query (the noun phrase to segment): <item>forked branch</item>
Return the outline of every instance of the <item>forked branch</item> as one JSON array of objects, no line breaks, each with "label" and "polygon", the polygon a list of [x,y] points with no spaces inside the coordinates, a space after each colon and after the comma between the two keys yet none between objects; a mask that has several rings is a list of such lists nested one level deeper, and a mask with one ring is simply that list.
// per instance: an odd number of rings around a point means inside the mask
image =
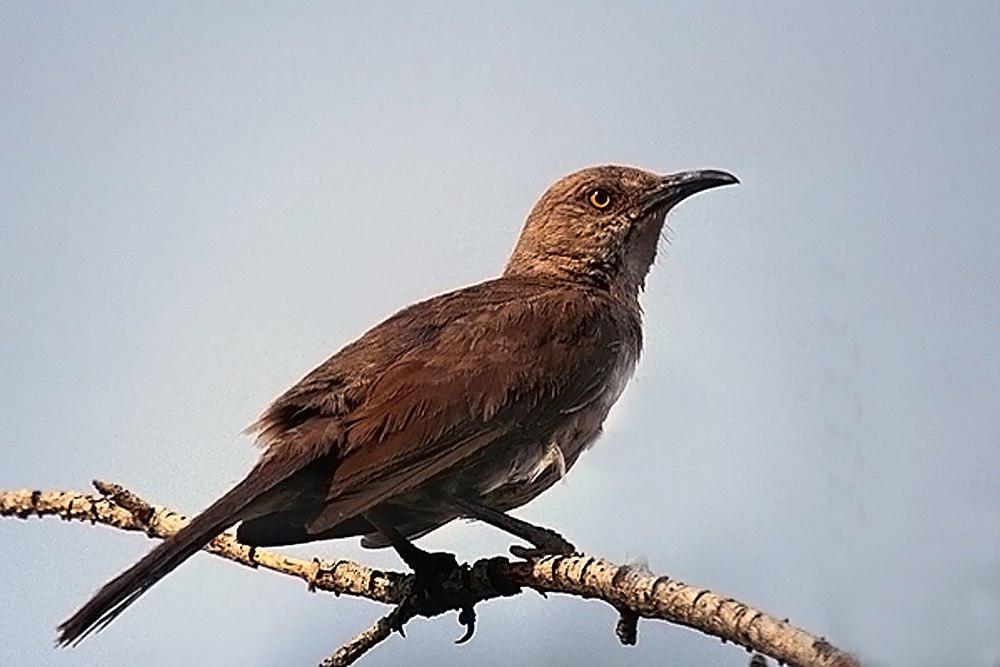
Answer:
[{"label": "forked branch", "polygon": [[[738,601],[667,577],[585,555],[549,556],[529,561],[496,558],[481,560],[454,573],[431,597],[415,596],[412,577],[401,573],[378,570],[347,560],[302,560],[269,550],[250,548],[238,542],[227,532],[206,545],[207,552],[250,567],[262,568],[303,579],[311,589],[363,597],[396,607],[324,661],[324,666],[349,665],[417,616],[433,616],[453,610],[460,611],[459,621],[471,632],[475,622],[474,605],[483,600],[516,594],[523,588],[602,600],[615,607],[621,615],[615,631],[624,644],[635,643],[638,618],[658,619],[689,627],[785,663],[813,667],[860,667],[858,660],[823,639]],[[151,537],[165,539],[187,524],[187,519],[172,510],[152,505],[121,486],[95,481],[99,494],[24,490],[0,492],[0,515],[7,517],[53,516],[107,525],[124,530],[144,532]]]}]

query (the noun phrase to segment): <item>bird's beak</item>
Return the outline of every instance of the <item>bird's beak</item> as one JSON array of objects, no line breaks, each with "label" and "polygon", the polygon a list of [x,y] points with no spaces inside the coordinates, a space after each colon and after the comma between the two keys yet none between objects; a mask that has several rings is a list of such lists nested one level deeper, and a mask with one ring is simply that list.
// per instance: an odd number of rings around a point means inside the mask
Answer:
[{"label": "bird's beak", "polygon": [[716,187],[740,183],[737,177],[727,172],[719,170],[693,170],[669,174],[663,177],[658,185],[650,194],[647,200],[648,208],[669,209],[681,201],[699,192]]}]

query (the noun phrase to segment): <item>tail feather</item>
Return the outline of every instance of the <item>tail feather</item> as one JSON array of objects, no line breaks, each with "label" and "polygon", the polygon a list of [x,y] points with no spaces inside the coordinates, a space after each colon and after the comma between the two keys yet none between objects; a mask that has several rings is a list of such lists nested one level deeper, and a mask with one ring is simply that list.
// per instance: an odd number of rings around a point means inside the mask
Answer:
[{"label": "tail feather", "polygon": [[254,500],[282,481],[282,476],[263,475],[259,465],[248,477],[215,502],[177,533],[161,543],[134,565],[103,586],[85,605],[59,626],[58,645],[78,644],[91,633],[101,630],[158,581],[207,544],[215,537],[240,520],[241,515]]}]

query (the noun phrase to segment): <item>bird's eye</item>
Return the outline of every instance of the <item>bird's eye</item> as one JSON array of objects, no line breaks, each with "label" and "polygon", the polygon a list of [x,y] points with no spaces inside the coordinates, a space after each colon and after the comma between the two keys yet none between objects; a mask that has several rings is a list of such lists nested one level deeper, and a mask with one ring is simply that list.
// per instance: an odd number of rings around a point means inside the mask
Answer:
[{"label": "bird's eye", "polygon": [[588,199],[591,205],[598,209],[605,209],[611,204],[611,197],[607,190],[596,188],[589,192]]}]

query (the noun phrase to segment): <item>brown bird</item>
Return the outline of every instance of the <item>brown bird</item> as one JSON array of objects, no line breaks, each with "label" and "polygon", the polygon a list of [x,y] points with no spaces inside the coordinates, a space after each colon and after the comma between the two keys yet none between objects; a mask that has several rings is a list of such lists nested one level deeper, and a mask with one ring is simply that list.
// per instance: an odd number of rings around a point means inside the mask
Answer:
[{"label": "brown bird", "polygon": [[632,374],[641,349],[641,310],[637,299],[654,259],[665,216],[679,201],[706,189],[739,182],[729,173],[712,170],[690,171],[662,176],[630,167],[602,166],[581,170],[555,182],[532,209],[501,277],[426,300],[401,310],[341,350],[276,399],[249,429],[266,449],[247,477],[145,557],[103,587],[60,628],[59,643],[75,642],[110,622],[145,591],[222,532],[238,522],[237,539],[248,545],[284,545],[359,535],[365,547],[393,546],[417,573],[455,565],[452,555],[427,553],[409,542],[459,517],[483,520],[534,543],[535,553],[572,550],[560,537],[504,514],[526,503],[555,483],[600,434],[602,423]]}]

